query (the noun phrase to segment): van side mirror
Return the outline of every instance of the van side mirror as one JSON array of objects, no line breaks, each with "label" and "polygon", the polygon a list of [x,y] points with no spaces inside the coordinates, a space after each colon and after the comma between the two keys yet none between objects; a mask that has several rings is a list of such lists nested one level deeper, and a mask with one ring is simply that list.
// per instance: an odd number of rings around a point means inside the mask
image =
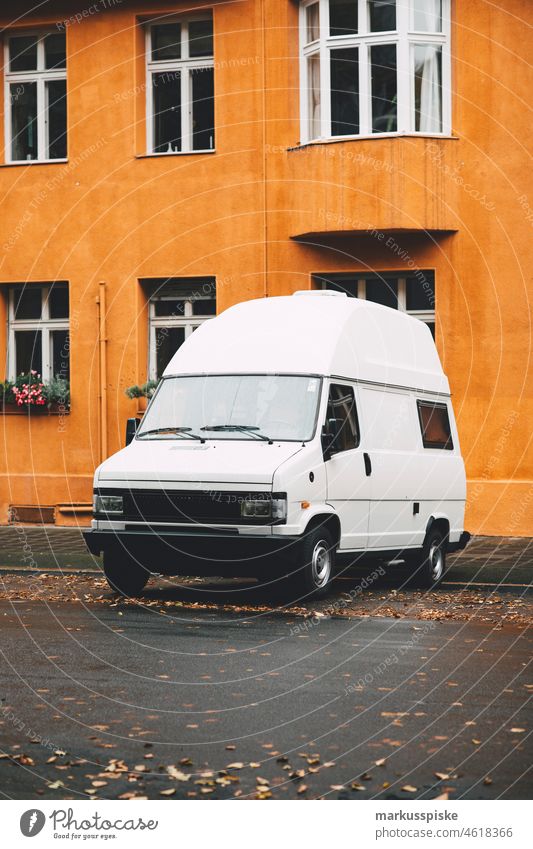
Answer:
[{"label": "van side mirror", "polygon": [[140,419],[134,418],[128,418],[126,424],[125,444],[126,446],[131,443],[135,436],[136,431],[138,427]]},{"label": "van side mirror", "polygon": [[339,451],[337,444],[342,427],[342,419],[338,418],[329,418],[322,429],[321,438],[323,453],[325,461],[329,460],[331,456]]}]

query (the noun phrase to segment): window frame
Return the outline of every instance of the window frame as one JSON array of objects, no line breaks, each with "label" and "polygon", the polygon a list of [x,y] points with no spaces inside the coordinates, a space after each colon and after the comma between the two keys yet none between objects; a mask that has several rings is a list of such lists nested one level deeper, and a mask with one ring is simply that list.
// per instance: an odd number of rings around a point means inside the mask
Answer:
[{"label": "window frame", "polygon": [[[168,16],[158,19],[153,19],[144,27],[145,31],[146,115],[146,148],[148,156],[169,156],[212,153],[216,153],[215,86],[214,36],[214,16],[211,10],[200,11],[196,13],[191,12],[184,15]],[[154,124],[155,111],[152,80],[153,74],[180,72],[181,110],[181,151],[155,151]],[[192,114],[192,81],[190,71],[212,68],[213,72],[213,148],[193,149]],[[181,46],[180,59],[162,60],[152,61],[151,35],[153,27],[176,23],[181,25],[180,42]],[[189,43],[188,35],[190,22],[211,20],[213,25],[213,55],[209,57],[188,57]],[[185,44],[187,55],[184,59],[184,48]]]},{"label": "window frame", "polygon": [[[380,278],[385,282],[389,279],[397,282],[398,290],[398,310],[423,321],[426,325],[430,324],[435,325],[436,319],[436,306],[434,305],[433,309],[423,310],[407,310],[407,279],[414,274],[398,273],[388,271],[384,272],[374,272],[364,275],[359,272],[352,273],[346,272],[328,274],[326,279],[321,279],[321,288],[325,290],[331,281],[341,286],[343,280],[357,280],[357,293],[356,298],[366,300],[366,285],[367,281],[370,277],[375,278],[376,274]],[[319,279],[322,274],[316,273],[312,276]],[[431,270],[426,268],[424,274]]]},{"label": "window frame", "polygon": [[[50,318],[50,300],[49,296],[52,286],[59,284],[65,285],[68,289],[68,281],[55,281],[47,283],[27,284],[19,283],[9,284],[8,291],[8,339],[6,365],[6,375],[7,379],[14,382],[20,372],[16,367],[16,344],[15,335],[17,331],[41,331],[41,355],[42,359],[41,372],[42,381],[46,383],[54,378],[52,371],[53,362],[52,339],[52,332],[58,330],[70,332],[70,299],[69,303],[69,316],[65,318],[54,319]],[[15,319],[15,294],[19,288],[25,289],[30,287],[41,289],[41,317],[37,319]]]},{"label": "window frame", "polygon": [[[4,132],[5,162],[11,164],[64,163],[68,161],[68,119],[67,56],[64,68],[45,69],[45,38],[50,35],[65,35],[66,56],[67,54],[67,37],[65,33],[47,28],[10,30],[4,34]],[[10,86],[14,83],[32,83],[36,83],[37,158],[33,159],[14,159],[12,155],[12,118]],[[44,155],[49,146],[47,108],[46,82],[65,80],[66,100],[66,138],[67,156],[59,158],[50,158]],[[10,38],[35,37],[37,44],[37,69],[29,71],[10,71]]]},{"label": "window frame", "polygon": [[[337,448],[336,445],[330,450],[333,456],[355,450],[360,447],[361,441],[361,435],[357,404],[357,399],[354,386],[350,383],[343,383],[336,380],[331,380],[328,385],[327,389],[326,410],[326,426],[329,418],[328,411],[331,403],[330,398],[331,391],[334,387],[338,387],[351,393],[353,398],[353,409],[355,421],[356,437],[355,444],[349,448]],[[343,428],[349,420],[346,417]]]},{"label": "window frame", "polygon": [[[450,417],[447,403],[443,402],[439,402],[422,399],[417,399],[417,410],[421,436],[424,449],[446,450],[453,451],[454,447],[453,437]],[[448,424],[449,438],[444,442],[430,442],[425,438],[424,429],[421,412],[421,407],[444,410]]]},{"label": "window frame", "polygon": [[[163,375],[157,376],[157,330],[163,328],[184,328],[184,343],[197,328],[206,321],[216,317],[216,315],[193,315],[193,304],[199,301],[216,300],[216,283],[210,281],[214,291],[209,293],[193,290],[189,284],[180,295],[179,291],[171,293],[164,291],[164,287],[157,292],[149,296],[148,306],[149,336],[148,379],[153,380],[161,379]],[[163,301],[175,302],[177,300],[182,300],[186,303],[183,316],[156,316],[155,311],[156,303]]]},{"label": "window frame", "polygon": [[[302,0],[299,10],[300,70],[300,145],[326,141],[338,141],[395,137],[405,135],[428,137],[449,137],[452,132],[451,109],[451,53],[450,46],[451,24],[451,0],[442,0],[442,31],[433,33],[414,30],[414,9],[412,0],[398,0],[396,7],[396,31],[369,32],[368,0],[354,0],[358,5],[358,33],[331,37],[329,22],[329,0]],[[359,134],[331,135],[331,90],[330,67],[331,52],[336,48],[358,48],[359,100]],[[442,47],[441,83],[442,101],[442,132],[415,131],[415,107],[414,46],[418,44],[434,44]],[[372,112],[370,47],[387,44],[396,44],[397,80],[397,130],[390,132],[372,133]],[[307,70],[308,57],[316,54],[320,55],[320,136],[312,138],[308,131],[310,127],[308,109],[309,92]],[[319,4],[319,39],[306,43],[306,9],[315,2]]]}]

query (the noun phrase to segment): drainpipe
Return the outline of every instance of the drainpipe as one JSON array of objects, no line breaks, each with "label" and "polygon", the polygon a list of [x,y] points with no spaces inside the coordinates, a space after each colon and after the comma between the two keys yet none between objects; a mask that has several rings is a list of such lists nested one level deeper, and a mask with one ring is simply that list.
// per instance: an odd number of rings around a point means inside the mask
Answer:
[{"label": "drainpipe", "polygon": [[100,413],[99,417],[100,433],[100,461],[102,462],[108,457],[107,434],[107,356],[106,345],[107,341],[106,328],[106,283],[102,280],[99,284],[99,294],[97,298],[99,331],[98,329],[99,351]]},{"label": "drainpipe", "polygon": [[263,239],[264,243],[263,264],[263,275],[264,279],[263,290],[264,297],[268,297],[268,217],[267,206],[268,202],[267,171],[267,153],[266,149],[267,139],[267,98],[266,87],[267,83],[266,64],[266,19],[265,0],[261,0],[260,11],[261,9],[261,40],[262,62],[262,138],[263,154],[262,158],[263,170]]}]

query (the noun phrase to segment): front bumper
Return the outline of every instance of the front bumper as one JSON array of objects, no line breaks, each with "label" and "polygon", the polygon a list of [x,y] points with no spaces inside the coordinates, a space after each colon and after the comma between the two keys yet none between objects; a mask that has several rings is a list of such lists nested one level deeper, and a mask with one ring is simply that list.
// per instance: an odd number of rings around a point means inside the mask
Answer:
[{"label": "front bumper", "polygon": [[252,575],[260,571],[262,565],[276,554],[276,561],[282,571],[286,562],[293,559],[301,541],[301,536],[279,536],[235,533],[213,530],[197,532],[187,530],[152,530],[143,528],[138,530],[106,530],[88,529],[83,531],[84,540],[90,552],[95,555],[108,552],[129,555],[142,563],[150,571],[166,574],[187,574],[213,574]]}]

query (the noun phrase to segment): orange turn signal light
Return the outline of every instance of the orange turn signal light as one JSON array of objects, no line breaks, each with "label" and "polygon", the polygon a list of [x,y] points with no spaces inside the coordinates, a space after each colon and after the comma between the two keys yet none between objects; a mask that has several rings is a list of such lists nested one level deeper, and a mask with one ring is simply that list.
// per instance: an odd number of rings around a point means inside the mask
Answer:
[{"label": "orange turn signal light", "polygon": [[302,501],[301,503],[301,507],[302,509],[306,509],[310,507],[310,502],[306,501]]}]

